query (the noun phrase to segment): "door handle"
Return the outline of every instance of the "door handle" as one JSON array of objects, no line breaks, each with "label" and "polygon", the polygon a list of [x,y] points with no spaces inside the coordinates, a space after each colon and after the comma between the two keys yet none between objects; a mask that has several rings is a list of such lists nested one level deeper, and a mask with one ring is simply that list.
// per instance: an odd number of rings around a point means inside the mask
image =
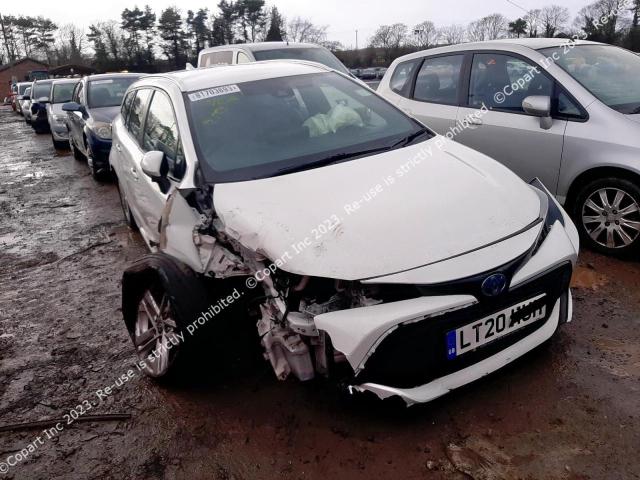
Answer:
[{"label": "door handle", "polygon": [[482,125],[483,123],[482,119],[475,117],[470,117],[469,122],[471,124],[478,126]]}]

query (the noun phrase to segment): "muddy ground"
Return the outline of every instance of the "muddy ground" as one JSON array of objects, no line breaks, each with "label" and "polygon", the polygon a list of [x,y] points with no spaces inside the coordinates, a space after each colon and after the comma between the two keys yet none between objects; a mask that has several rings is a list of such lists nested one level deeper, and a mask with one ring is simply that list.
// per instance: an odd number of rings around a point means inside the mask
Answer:
[{"label": "muddy ground", "polygon": [[405,410],[379,404],[347,401],[326,384],[278,383],[266,365],[221,384],[206,379],[198,385],[167,389],[137,374],[98,403],[95,391],[111,385],[134,364],[134,356],[120,313],[120,274],[131,261],[145,252],[142,240],[124,226],[115,185],[94,183],[85,165],[66,153],[55,153],[49,135],[36,135],[19,117],[5,108],[0,113],[0,425],[60,418],[85,400],[95,405],[85,414],[130,413],[130,419],[67,424],[49,440],[40,429],[0,432],[0,463],[42,436],[42,442],[21,462],[0,477],[10,479],[201,479],[451,478],[456,479],[640,479],[640,264],[610,259],[584,251],[574,281],[574,323],[564,326],[552,342],[496,374],[430,404]]}]

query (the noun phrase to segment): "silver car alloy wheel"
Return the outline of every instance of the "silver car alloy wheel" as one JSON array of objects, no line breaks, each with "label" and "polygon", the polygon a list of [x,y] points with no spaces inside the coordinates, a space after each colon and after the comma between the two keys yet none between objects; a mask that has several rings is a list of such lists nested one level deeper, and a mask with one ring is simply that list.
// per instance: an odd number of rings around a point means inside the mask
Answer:
[{"label": "silver car alloy wheel", "polygon": [[169,298],[166,292],[162,292],[162,297],[158,303],[151,290],[146,290],[139,302],[133,340],[139,360],[144,362],[143,371],[153,377],[160,377],[166,374],[174,359],[177,351],[176,323],[172,316]]},{"label": "silver car alloy wheel", "polygon": [[601,188],[592,193],[582,206],[582,221],[585,229],[594,242],[604,247],[615,249],[627,247],[637,240],[640,233],[640,207],[635,199],[626,192],[617,188]]}]

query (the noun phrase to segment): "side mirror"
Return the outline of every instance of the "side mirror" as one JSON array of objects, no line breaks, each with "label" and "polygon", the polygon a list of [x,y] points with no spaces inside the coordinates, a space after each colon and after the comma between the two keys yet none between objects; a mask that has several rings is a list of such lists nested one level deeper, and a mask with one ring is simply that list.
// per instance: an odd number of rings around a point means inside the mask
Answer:
[{"label": "side mirror", "polygon": [[553,121],[551,117],[551,98],[548,96],[527,96],[522,103],[522,107],[525,112],[529,114],[540,118],[540,128],[547,130],[551,128]]},{"label": "side mirror", "polygon": [[83,109],[81,105],[76,102],[70,102],[68,103],[64,103],[62,107],[63,112],[64,111],[71,112],[82,112]]},{"label": "side mirror", "polygon": [[141,168],[144,173],[153,179],[158,179],[163,177],[163,168],[165,161],[165,154],[160,151],[148,151],[143,157],[141,161]]},{"label": "side mirror", "polygon": [[50,101],[49,97],[39,97],[41,98],[37,99],[37,103],[41,103],[45,104],[50,102]]}]

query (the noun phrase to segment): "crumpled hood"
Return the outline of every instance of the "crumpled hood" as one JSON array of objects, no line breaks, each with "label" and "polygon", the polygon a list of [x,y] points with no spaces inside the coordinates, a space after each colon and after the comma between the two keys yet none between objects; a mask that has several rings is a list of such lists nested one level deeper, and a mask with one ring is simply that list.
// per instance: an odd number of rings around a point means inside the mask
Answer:
[{"label": "crumpled hood", "polygon": [[93,120],[98,122],[111,123],[121,110],[119,106],[114,107],[108,107],[94,108],[90,109],[90,114]]},{"label": "crumpled hood", "polygon": [[518,232],[536,220],[540,213],[540,199],[533,190],[508,169],[484,155],[454,142],[445,142],[441,136],[409,147],[351,161],[273,178],[215,185],[214,205],[227,233],[249,249],[264,254],[282,269],[295,274],[353,280],[382,276],[436,262],[474,250]]}]

